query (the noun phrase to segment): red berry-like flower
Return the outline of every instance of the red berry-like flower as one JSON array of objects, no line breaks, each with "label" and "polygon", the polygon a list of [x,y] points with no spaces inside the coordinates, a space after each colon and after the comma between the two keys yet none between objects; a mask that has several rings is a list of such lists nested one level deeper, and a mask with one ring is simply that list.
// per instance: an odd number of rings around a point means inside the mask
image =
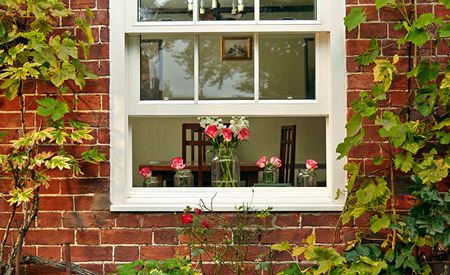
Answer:
[{"label": "red berry-like flower", "polygon": [[202,220],[201,223],[204,228],[209,229],[210,225],[208,221],[206,220]]},{"label": "red berry-like flower", "polygon": [[203,211],[199,208],[195,208],[194,210],[195,214],[200,215],[204,214],[203,213]]},{"label": "red berry-like flower", "polygon": [[187,225],[191,224],[193,221],[193,215],[189,213],[187,213],[182,215],[181,220],[182,224]]}]

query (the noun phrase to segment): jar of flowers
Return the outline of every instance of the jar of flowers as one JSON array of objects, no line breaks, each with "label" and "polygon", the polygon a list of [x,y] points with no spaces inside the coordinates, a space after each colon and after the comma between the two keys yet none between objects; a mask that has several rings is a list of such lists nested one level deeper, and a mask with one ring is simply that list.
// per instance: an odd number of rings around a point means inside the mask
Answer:
[{"label": "jar of flowers", "polygon": [[262,182],[265,183],[278,183],[279,179],[279,169],[282,165],[282,161],[277,157],[271,156],[270,160],[265,156],[261,156],[256,163],[256,166],[262,169],[264,169],[262,172]]},{"label": "jar of flowers", "polygon": [[246,117],[240,116],[242,117],[232,117],[228,126],[226,125],[221,118],[215,117],[200,117],[199,119],[201,127],[204,129],[204,133],[210,140],[213,146],[214,157],[211,161],[211,176],[212,186],[219,187],[235,187],[239,186],[240,180],[240,169],[239,162],[236,151],[240,144],[245,141],[250,137],[249,122]]},{"label": "jar of flowers", "polygon": [[314,171],[318,168],[318,164],[317,161],[310,159],[305,160],[306,165],[306,169],[301,169],[299,174],[297,178],[297,183],[299,186],[308,187],[313,187],[317,186],[317,178],[316,171]]},{"label": "jar of flowers", "polygon": [[174,186],[177,187],[193,187],[194,185],[194,178],[192,172],[188,169],[183,169],[187,166],[186,165],[182,157],[174,157],[171,161],[170,167],[176,170],[174,177]]}]

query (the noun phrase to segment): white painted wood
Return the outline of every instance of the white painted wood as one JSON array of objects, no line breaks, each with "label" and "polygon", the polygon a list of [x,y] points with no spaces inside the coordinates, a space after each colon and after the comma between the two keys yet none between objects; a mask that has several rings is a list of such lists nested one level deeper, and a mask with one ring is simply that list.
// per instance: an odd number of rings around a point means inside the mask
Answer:
[{"label": "white painted wood", "polygon": [[[317,21],[279,21],[201,22],[197,21],[197,1],[194,1],[194,22],[137,22],[137,1],[110,0],[110,60],[111,64],[110,87],[111,106],[110,113],[111,145],[110,153],[111,161],[111,211],[180,211],[187,205],[197,205],[201,199],[208,203],[215,195],[214,206],[217,211],[233,211],[235,206],[249,201],[258,208],[270,206],[276,211],[338,211],[342,209],[343,198],[334,199],[337,189],[342,189],[345,183],[344,160],[336,161],[335,149],[345,136],[346,106],[345,32],[342,20],[345,15],[345,0],[336,0],[332,1],[318,0],[317,9]],[[218,115],[225,116],[238,115],[261,116],[321,116],[327,118],[327,187],[323,188],[132,188],[132,158],[131,153],[132,125],[128,125],[130,116],[196,116],[198,115]],[[163,101],[159,102],[139,101],[139,35],[165,33],[236,33],[236,29],[244,33],[255,33],[255,59],[259,53],[257,48],[257,33],[316,33],[316,100],[259,100],[257,95],[254,100],[198,101],[198,81],[195,85],[196,98],[192,101]],[[259,76],[256,68],[259,63],[255,60],[255,90],[257,94]],[[194,72],[198,76],[198,47],[196,47]]]}]

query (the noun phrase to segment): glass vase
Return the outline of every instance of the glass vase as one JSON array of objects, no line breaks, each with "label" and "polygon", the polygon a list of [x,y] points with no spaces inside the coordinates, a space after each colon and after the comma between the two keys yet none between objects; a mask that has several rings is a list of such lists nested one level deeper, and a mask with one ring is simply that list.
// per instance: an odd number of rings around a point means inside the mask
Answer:
[{"label": "glass vase", "polygon": [[185,169],[181,169],[183,170],[177,170],[174,176],[174,186],[177,187],[193,187],[194,185],[194,177],[191,171],[192,170]]},{"label": "glass vase", "polygon": [[297,186],[304,187],[316,187],[317,185],[317,176],[315,172],[314,171],[310,171],[306,169],[301,169],[300,172],[297,177]]},{"label": "glass vase", "polygon": [[268,168],[266,167],[262,172],[262,182],[265,183],[278,183],[279,177],[279,169],[275,168]]},{"label": "glass vase", "polygon": [[239,186],[240,180],[240,167],[235,148],[219,148],[214,151],[214,155],[211,161],[211,178],[212,186],[217,187],[235,187]]}]

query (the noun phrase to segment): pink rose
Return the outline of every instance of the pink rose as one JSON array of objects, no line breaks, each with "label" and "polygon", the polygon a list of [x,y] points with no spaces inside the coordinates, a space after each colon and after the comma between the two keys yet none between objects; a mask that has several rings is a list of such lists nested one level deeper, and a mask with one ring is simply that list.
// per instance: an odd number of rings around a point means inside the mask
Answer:
[{"label": "pink rose", "polygon": [[280,159],[276,157],[271,157],[270,162],[275,168],[280,168],[282,166],[282,162],[281,159]]},{"label": "pink rose", "polygon": [[239,131],[238,135],[238,139],[242,141],[247,139],[249,138],[251,133],[250,132],[247,128],[241,128]]},{"label": "pink rose", "polygon": [[152,170],[148,167],[145,166],[139,169],[139,174],[145,178],[143,179],[147,179],[150,178],[152,174]]},{"label": "pink rose", "polygon": [[266,156],[261,156],[256,163],[256,166],[260,168],[262,168],[266,167],[266,166],[268,162],[268,160]]},{"label": "pink rose", "polygon": [[219,133],[219,131],[216,125],[210,125],[206,128],[205,133],[208,137],[209,137],[213,139],[216,138]]},{"label": "pink rose", "polygon": [[306,160],[306,168],[309,170],[313,171],[318,168],[318,164],[317,161],[311,159],[307,159],[309,160]]},{"label": "pink rose", "polygon": [[171,162],[170,167],[174,169],[179,170],[184,169],[186,167],[186,163],[185,165],[183,158],[179,157],[176,157],[171,160]]},{"label": "pink rose", "polygon": [[229,128],[223,128],[222,131],[222,135],[224,139],[224,141],[228,142],[232,140],[232,130]]}]

